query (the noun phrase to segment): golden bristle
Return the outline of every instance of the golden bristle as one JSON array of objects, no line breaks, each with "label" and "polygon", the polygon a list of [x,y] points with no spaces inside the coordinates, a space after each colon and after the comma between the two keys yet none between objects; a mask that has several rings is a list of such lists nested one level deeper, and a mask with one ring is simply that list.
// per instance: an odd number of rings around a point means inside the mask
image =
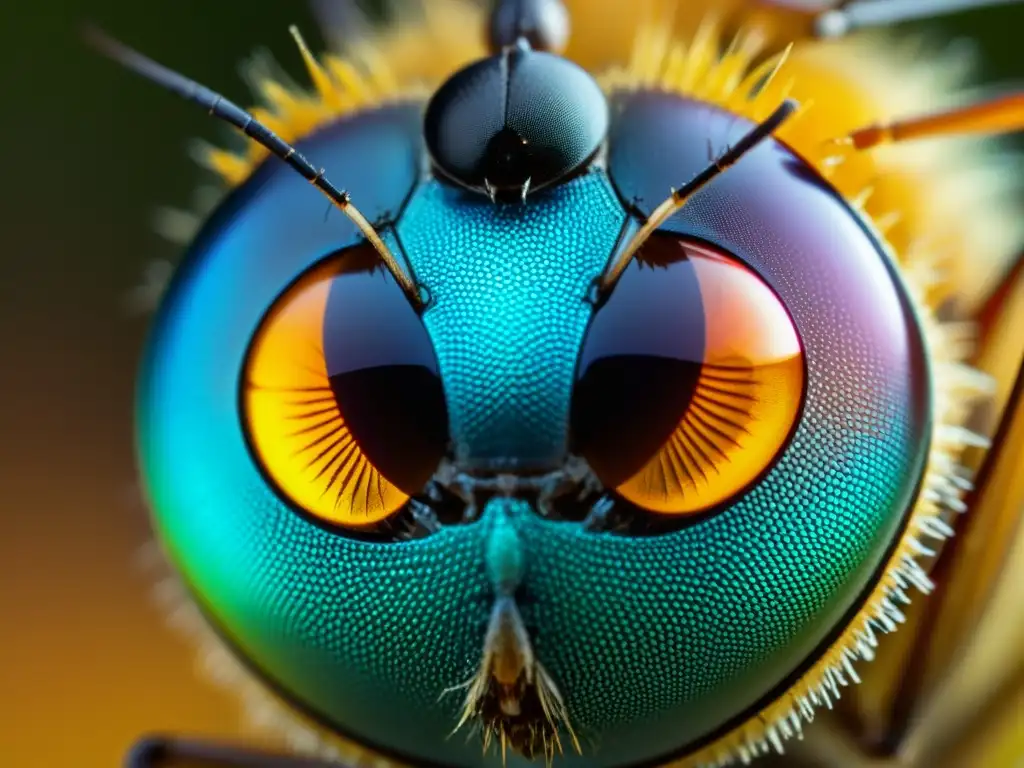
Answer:
[{"label": "golden bristle", "polygon": [[202,164],[220,176],[228,186],[233,186],[240,184],[248,178],[253,168],[253,162],[249,159],[225,150],[211,147],[204,150],[199,160]]},{"label": "golden bristle", "polygon": [[312,53],[297,27],[292,26],[289,30],[298,47],[310,79],[322,104],[330,110],[339,111],[346,109],[346,103],[336,84],[328,73]]},{"label": "golden bristle", "polygon": [[[716,64],[718,53],[718,26],[713,17],[709,17],[698,29],[697,33],[689,46],[683,75],[678,85],[679,90],[692,93],[695,87],[703,78],[707,76],[710,69]],[[665,29],[664,34],[669,34]]]},{"label": "golden bristle", "polygon": [[746,73],[725,104],[725,108],[731,111],[740,108],[753,97],[756,92],[770,85],[787,60],[794,46],[790,44],[781,51],[768,58],[763,62]]},{"label": "golden bristle", "polygon": [[326,57],[326,66],[337,84],[339,98],[343,104],[340,108],[342,112],[362,109],[372,105],[375,98],[372,88],[351,61],[335,57]]}]

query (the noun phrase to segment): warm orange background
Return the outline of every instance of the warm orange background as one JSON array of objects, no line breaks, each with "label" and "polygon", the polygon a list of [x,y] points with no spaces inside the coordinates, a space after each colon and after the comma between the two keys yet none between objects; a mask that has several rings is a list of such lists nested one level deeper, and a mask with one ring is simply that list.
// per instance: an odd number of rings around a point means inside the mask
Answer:
[{"label": "warm orange background", "polygon": [[[256,46],[268,45],[293,72],[299,65],[286,30],[289,23],[298,22],[316,39],[303,5],[295,0],[267,0],[233,3],[193,0],[9,0],[0,6],[0,102],[2,279],[0,283],[0,480],[3,520],[0,549],[0,768],[105,768],[118,765],[126,748],[141,732],[172,731],[197,735],[238,733],[237,707],[230,697],[197,680],[187,643],[164,627],[160,613],[148,596],[150,579],[133,566],[134,554],[148,539],[147,520],[134,484],[132,445],[132,387],[146,320],[124,311],[122,298],[138,279],[148,258],[173,257],[177,251],[150,232],[150,213],[157,204],[187,204],[198,175],[184,154],[187,137],[220,135],[206,117],[87,52],[76,37],[77,23],[90,18],[143,50],[244,101],[246,92],[235,65]],[[974,37],[1000,25],[1002,10],[949,22]],[[1019,55],[1013,35],[1001,35],[1005,47],[989,51],[992,67],[1011,72]]]}]

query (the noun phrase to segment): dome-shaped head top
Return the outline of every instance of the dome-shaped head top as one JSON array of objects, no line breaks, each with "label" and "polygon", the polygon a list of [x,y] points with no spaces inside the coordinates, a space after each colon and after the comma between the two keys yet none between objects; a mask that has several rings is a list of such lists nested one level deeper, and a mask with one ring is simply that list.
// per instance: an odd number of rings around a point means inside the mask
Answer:
[{"label": "dome-shaped head top", "polygon": [[520,38],[525,38],[534,50],[561,54],[569,41],[570,23],[568,11],[559,0],[505,0],[497,4],[490,18],[488,33],[492,50],[496,52],[516,43]]},{"label": "dome-shaped head top", "polygon": [[532,50],[524,37],[518,43],[459,71],[440,87],[428,106],[424,125],[426,144],[436,169],[446,178],[462,186],[492,195],[524,197],[530,192],[566,180],[587,167],[604,141],[609,123],[609,107],[600,88],[589,74],[563,57]]}]

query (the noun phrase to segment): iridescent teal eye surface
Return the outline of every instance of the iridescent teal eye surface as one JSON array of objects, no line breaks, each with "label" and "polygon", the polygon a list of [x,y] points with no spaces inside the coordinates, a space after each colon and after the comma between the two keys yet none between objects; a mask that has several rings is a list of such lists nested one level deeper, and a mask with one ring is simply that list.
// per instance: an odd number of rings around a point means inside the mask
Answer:
[{"label": "iridescent teal eye surface", "polygon": [[[438,372],[447,439],[433,479],[380,512],[395,534],[368,540],[349,523],[323,526],[303,515],[265,477],[246,437],[249,427],[238,397],[254,337],[287,287],[360,239],[348,219],[324,215],[324,202],[304,180],[277,163],[263,166],[229,198],[198,238],[162,310],[149,349],[139,398],[139,450],[159,529],[201,606],[232,646],[276,689],[327,727],[384,755],[418,765],[499,766],[501,755],[450,734],[461,716],[461,694],[441,696],[477,674],[489,624],[496,615],[522,626],[537,661],[564,700],[563,743],[569,745],[567,723],[578,736],[583,754],[555,757],[555,764],[597,768],[646,765],[687,753],[755,713],[809,668],[861,604],[897,540],[921,478],[929,442],[929,373],[916,318],[887,258],[856,215],[801,159],[777,142],[768,141],[704,190],[658,234],[681,291],[652,291],[640,332],[614,316],[616,295],[595,309],[591,288],[617,247],[632,203],[648,211],[670,187],[705,167],[708,136],[725,136],[742,121],[714,108],[666,94],[637,92],[614,102],[606,164],[515,202],[502,204],[421,175],[420,106],[395,106],[344,119],[306,140],[300,148],[328,167],[340,168],[367,218],[395,220],[388,236],[432,301],[415,315],[418,368]],[[586,345],[603,333],[618,352],[657,354],[658,317],[694,339],[671,347],[690,391],[658,387],[660,366],[649,365],[650,388],[621,390],[623,397],[652,399],[636,409],[648,422],[634,443],[649,453],[701,386],[717,386],[707,362],[707,327],[732,300],[736,284],[786,322],[802,361],[794,420],[755,479],[685,526],[657,524],[663,512],[625,499],[610,480],[572,489],[587,505],[548,504],[541,477],[573,464],[579,436],[614,445],[578,404]],[[526,723],[535,699],[507,704],[498,691],[487,703],[514,727]],[[612,505],[604,526],[588,518],[593,495]],[[650,520],[642,534],[611,522]],[[622,281],[648,279],[639,260]],[[415,512],[430,508],[438,518],[425,528]],[[616,419],[627,424],[630,410],[612,399]],[[371,456],[383,451],[375,437],[364,439]]]}]

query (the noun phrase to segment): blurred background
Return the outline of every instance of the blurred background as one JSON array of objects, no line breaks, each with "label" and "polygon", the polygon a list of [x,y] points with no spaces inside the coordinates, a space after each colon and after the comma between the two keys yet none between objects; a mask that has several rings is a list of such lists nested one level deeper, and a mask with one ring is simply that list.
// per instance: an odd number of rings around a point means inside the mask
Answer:
[{"label": "blurred background", "polygon": [[[188,207],[202,174],[187,157],[186,146],[194,136],[215,139],[223,134],[200,110],[192,109],[92,54],[78,39],[79,24],[90,19],[140,49],[246,104],[249,96],[237,65],[263,45],[289,70],[301,72],[286,26],[297,22],[319,49],[315,26],[306,6],[294,0],[250,0],[244,4],[193,0],[39,0],[4,4],[0,53],[4,185],[0,207],[4,276],[0,284],[0,373],[3,397],[0,401],[0,481],[4,527],[0,540],[0,767],[115,766],[134,737],[148,731],[228,736],[239,732],[237,703],[195,677],[192,648],[168,628],[150,596],[150,578],[136,566],[136,553],[148,540],[148,520],[136,487],[133,451],[133,385],[148,317],[127,310],[125,298],[153,259],[175,259],[180,253],[154,233],[151,214],[160,204]],[[1024,28],[1024,4],[957,15],[929,28],[939,39],[972,38],[980,45],[983,82],[1004,83],[1023,75],[1020,33]]]}]

